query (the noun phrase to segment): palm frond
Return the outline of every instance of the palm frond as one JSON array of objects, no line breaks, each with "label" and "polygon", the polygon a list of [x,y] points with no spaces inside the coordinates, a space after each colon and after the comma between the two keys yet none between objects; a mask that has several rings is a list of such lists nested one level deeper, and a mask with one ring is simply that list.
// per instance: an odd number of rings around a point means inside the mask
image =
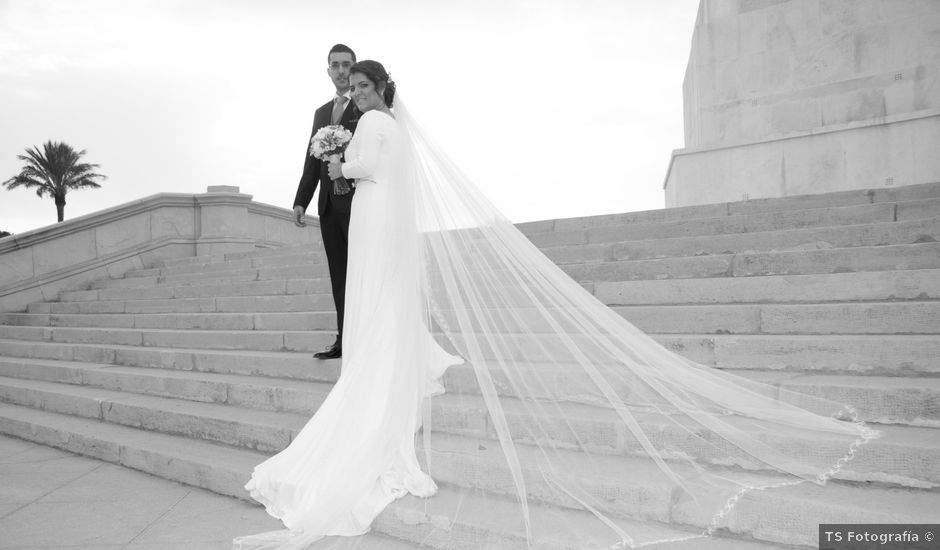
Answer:
[{"label": "palm frond", "polygon": [[82,157],[88,152],[84,150],[77,151],[65,142],[56,142],[49,140],[40,147],[30,147],[25,150],[25,154],[17,155],[18,159],[24,163],[19,174],[2,183],[8,190],[18,187],[35,188],[38,195],[64,196],[70,189],[100,188],[99,180],[103,180],[107,177],[97,172],[98,164],[81,162]]},{"label": "palm frond", "polygon": [[91,180],[81,180],[70,185],[70,189],[77,189],[96,188],[100,188],[101,185]]},{"label": "palm frond", "polygon": [[72,189],[100,188],[99,180],[108,179],[97,171],[99,164],[81,162],[82,157],[86,154],[86,150],[77,151],[65,142],[55,142],[50,140],[44,143],[41,148],[34,146],[25,150],[25,154],[16,155],[23,164],[20,173],[0,184],[10,190],[20,187],[35,189],[37,196],[42,197],[49,195],[55,199],[59,221],[63,221],[66,195]]}]

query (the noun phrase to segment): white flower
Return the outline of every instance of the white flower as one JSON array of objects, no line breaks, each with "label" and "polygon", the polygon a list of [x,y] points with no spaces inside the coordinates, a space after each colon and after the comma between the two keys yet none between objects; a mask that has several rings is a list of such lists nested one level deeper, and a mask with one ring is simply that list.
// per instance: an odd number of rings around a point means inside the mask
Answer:
[{"label": "white flower", "polygon": [[316,132],[311,141],[310,154],[321,160],[333,154],[337,154],[341,153],[352,138],[352,133],[343,127],[338,125],[331,125],[322,128]]}]

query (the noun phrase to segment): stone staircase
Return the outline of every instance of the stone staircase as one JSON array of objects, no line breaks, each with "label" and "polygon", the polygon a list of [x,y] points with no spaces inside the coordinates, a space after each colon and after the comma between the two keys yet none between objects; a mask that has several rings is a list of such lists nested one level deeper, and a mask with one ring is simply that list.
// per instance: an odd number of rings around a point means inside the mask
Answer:
[{"label": "stone staircase", "polygon": [[[718,538],[662,545],[657,548],[765,549],[816,545],[817,523],[934,523],[940,502],[940,183],[899,188],[773,199],[521,224],[520,228],[556,263],[613,309],[671,349],[697,361],[784,388],[848,403],[885,435],[863,448],[838,479],[825,487],[805,486],[749,494],[732,524]],[[335,322],[324,254],[310,246],[162,261],[119,279],[98,280],[87,289],[62,292],[56,302],[31,303],[26,312],[0,313],[0,432],[84,454],[240,498],[252,467],[285,446],[320,404],[339,374],[339,361],[314,361],[310,354],[332,342]],[[434,401],[435,426],[442,431],[434,475],[441,484],[435,510],[459,505],[467,512],[448,530],[469,542],[459,548],[526,548],[520,527],[507,521],[482,530],[472,518],[511,518],[512,496],[499,506],[456,495],[460,486],[493,489],[505,475],[499,455],[476,452],[491,435],[479,399],[455,391]],[[700,531],[706,521],[674,505],[667,488],[619,479],[615,472],[626,467],[638,471],[649,466],[632,458],[617,437],[617,424],[607,411],[579,405],[566,409],[593,446],[607,449],[589,485],[610,498],[608,511],[626,525],[641,519],[674,536]],[[451,548],[436,538],[442,519],[428,512],[423,501],[408,497],[395,503],[379,517],[369,540],[377,548]],[[532,521],[547,522],[561,509],[570,523],[585,519],[560,502],[535,502]],[[448,370],[448,388],[465,390],[474,383],[467,366]],[[659,433],[689,448],[687,433],[665,423]],[[591,540],[583,540],[546,543],[545,548],[591,548]],[[841,453],[826,441],[804,441],[823,452]],[[508,417],[514,416],[513,398],[506,398]],[[532,494],[547,495],[533,478]]]}]

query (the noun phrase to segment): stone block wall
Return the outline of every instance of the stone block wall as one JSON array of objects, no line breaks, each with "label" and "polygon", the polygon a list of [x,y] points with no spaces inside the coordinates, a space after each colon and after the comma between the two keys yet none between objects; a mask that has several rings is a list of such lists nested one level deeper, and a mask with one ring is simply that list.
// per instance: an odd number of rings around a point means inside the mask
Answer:
[{"label": "stone block wall", "polygon": [[940,181],[940,159],[936,117],[940,114],[940,0],[701,0],[684,85],[685,147],[674,152],[664,185],[667,207],[850,189],[885,187]]},{"label": "stone block wall", "polygon": [[703,0],[693,37],[693,43],[684,86],[686,121],[685,146],[693,148],[772,139],[821,128],[940,108],[940,2],[928,0]]}]

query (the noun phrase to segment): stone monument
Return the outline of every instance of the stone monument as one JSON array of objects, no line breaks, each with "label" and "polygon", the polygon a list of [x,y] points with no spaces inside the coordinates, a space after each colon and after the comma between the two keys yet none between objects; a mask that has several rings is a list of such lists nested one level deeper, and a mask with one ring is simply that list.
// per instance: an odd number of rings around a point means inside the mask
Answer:
[{"label": "stone monument", "polygon": [[940,0],[701,0],[684,82],[685,148],[673,151],[664,185],[667,207],[828,192],[853,189],[889,187],[940,181]]}]

